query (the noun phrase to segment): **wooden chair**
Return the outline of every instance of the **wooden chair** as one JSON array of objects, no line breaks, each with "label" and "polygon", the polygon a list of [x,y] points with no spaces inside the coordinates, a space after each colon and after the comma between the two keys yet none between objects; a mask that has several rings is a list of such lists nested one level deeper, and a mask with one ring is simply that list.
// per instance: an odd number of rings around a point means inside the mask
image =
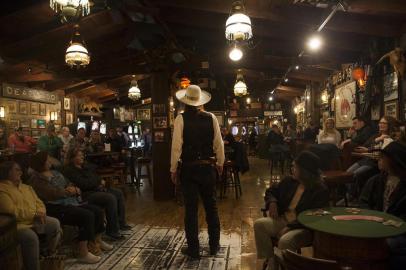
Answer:
[{"label": "wooden chair", "polygon": [[276,259],[281,265],[284,270],[343,270],[349,270],[353,268],[347,267],[342,267],[336,262],[338,261],[320,259],[316,258],[306,257],[294,252],[287,250],[283,250],[275,253]]}]

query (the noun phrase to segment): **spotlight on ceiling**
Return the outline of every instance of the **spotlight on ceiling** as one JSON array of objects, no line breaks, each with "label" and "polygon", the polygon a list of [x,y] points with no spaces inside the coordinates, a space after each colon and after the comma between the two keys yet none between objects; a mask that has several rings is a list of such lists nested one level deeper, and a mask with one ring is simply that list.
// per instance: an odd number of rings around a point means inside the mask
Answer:
[{"label": "spotlight on ceiling", "polygon": [[229,53],[229,58],[233,61],[238,61],[243,57],[243,53],[242,50],[235,46]]},{"label": "spotlight on ceiling", "polygon": [[307,44],[308,48],[312,51],[316,51],[320,49],[322,45],[322,41],[320,37],[318,36],[313,36],[308,40]]},{"label": "spotlight on ceiling", "polygon": [[269,99],[269,101],[273,101],[273,96],[270,96]]},{"label": "spotlight on ceiling", "polygon": [[287,78],[285,78],[284,81],[286,83],[290,80]]},{"label": "spotlight on ceiling", "polygon": [[295,68],[297,70],[299,70],[300,67],[298,66],[300,65],[296,65]]}]

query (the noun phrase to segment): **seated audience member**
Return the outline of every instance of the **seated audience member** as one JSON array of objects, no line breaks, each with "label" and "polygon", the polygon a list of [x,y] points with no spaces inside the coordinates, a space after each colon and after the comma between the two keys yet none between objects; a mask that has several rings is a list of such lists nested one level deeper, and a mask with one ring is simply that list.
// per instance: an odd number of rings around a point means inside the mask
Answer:
[{"label": "seated audience member", "polygon": [[70,132],[69,128],[65,126],[61,130],[61,134],[58,135],[58,136],[61,140],[63,144],[62,153],[62,157],[64,157],[64,156],[68,150],[69,146],[74,138],[73,135],[70,134]]},{"label": "seated audience member", "polygon": [[132,228],[126,224],[125,215],[125,205],[124,196],[121,190],[113,188],[106,188],[103,180],[84,164],[84,157],[83,152],[79,149],[71,149],[68,153],[65,162],[66,165],[63,172],[65,176],[76,186],[80,188],[84,200],[91,204],[94,204],[103,208],[106,212],[107,225],[106,228],[106,234],[114,239],[120,239],[123,237],[118,230],[128,230]]},{"label": "seated audience member", "polygon": [[303,247],[312,243],[312,233],[300,225],[297,220],[297,215],[306,210],[328,206],[329,198],[328,188],[321,182],[320,160],[316,155],[308,151],[302,151],[293,162],[292,171],[292,176],[285,177],[279,184],[271,186],[266,192],[265,199],[267,206],[269,206],[269,217],[261,218],[255,221],[254,226],[255,239],[258,259],[266,259],[265,264],[269,264],[273,259],[273,248],[271,238],[279,238],[278,248],[283,249],[288,249],[295,251]]},{"label": "seated audience member", "polygon": [[[376,151],[382,149],[387,145],[394,140],[393,136],[395,135],[395,132],[399,124],[398,124],[397,120],[389,116],[385,116],[380,119],[379,124],[379,133],[371,137],[365,142],[363,146],[359,146],[354,149],[354,151],[362,153],[371,152]],[[358,161],[348,168],[346,172],[350,172],[354,173],[355,181],[358,188],[362,188],[363,184],[368,179],[363,179],[365,174],[368,175],[368,172],[374,170],[372,169],[377,168],[377,163],[374,159],[366,157]]]},{"label": "seated audience member", "polygon": [[87,151],[87,147],[88,141],[89,140],[86,136],[86,132],[85,128],[79,128],[75,137],[71,142],[69,148],[71,149],[76,148],[74,149],[79,149],[84,152]]},{"label": "seated audience member", "polygon": [[55,127],[53,124],[49,124],[47,128],[47,135],[42,136],[40,137],[38,142],[37,149],[40,151],[46,151],[52,157],[58,160],[60,160],[61,151],[63,147],[63,143],[60,138],[56,136]]},{"label": "seated audience member", "polygon": [[110,128],[108,131],[107,138],[106,136],[105,143],[110,144],[111,150],[111,151],[116,152],[121,152],[125,146],[125,140],[121,137],[118,136],[116,131],[114,128]]},{"label": "seated audience member", "polygon": [[15,153],[30,153],[32,152],[32,148],[36,145],[36,142],[32,137],[24,135],[21,127],[17,128],[16,128],[14,133],[9,136],[8,141],[8,147],[14,150]]},{"label": "seated audience member", "polygon": [[292,127],[291,124],[287,124],[286,129],[284,135],[284,140],[288,143],[289,143],[296,140],[296,135],[297,135],[295,131]]},{"label": "seated audience member", "polygon": [[307,143],[308,143],[312,144],[316,142],[317,136],[319,131],[317,126],[311,121],[306,129],[304,130],[303,135],[303,140]]},{"label": "seated audience member", "polygon": [[0,212],[12,214],[16,217],[17,225],[17,238],[21,248],[23,263],[25,269],[39,270],[40,242],[41,237],[41,254],[46,255],[51,255],[55,254],[57,245],[60,239],[61,231],[60,225],[58,220],[52,217],[47,216],[45,206],[36,194],[32,187],[21,183],[21,178],[22,172],[18,164],[12,161],[7,161],[0,164]]},{"label": "seated audience member", "polygon": [[269,149],[270,154],[272,155],[276,153],[282,152],[284,154],[288,154],[289,150],[289,148],[285,143],[282,133],[277,125],[273,124],[269,133],[268,132],[267,142],[270,148]]},{"label": "seated audience member", "polygon": [[350,143],[354,145],[355,146],[362,146],[369,138],[375,134],[374,130],[367,124],[366,120],[362,117],[359,116],[354,118],[353,119],[355,127],[355,134],[352,138],[345,140],[341,143],[341,148],[343,148],[345,144]]},{"label": "seated audience member", "polygon": [[235,138],[234,137],[229,130],[225,127],[224,126],[221,130],[222,137],[223,139],[224,145],[232,147],[235,142]]},{"label": "seated audience member", "polygon": [[335,122],[333,118],[327,118],[324,123],[324,125],[323,130],[319,133],[318,138],[318,144],[333,144],[339,147],[341,143],[341,135],[335,127]]},{"label": "seated audience member", "polygon": [[97,263],[102,258],[98,256],[102,250],[108,251],[114,247],[101,240],[101,235],[104,231],[104,213],[102,209],[94,205],[85,203],[81,199],[81,190],[68,182],[60,172],[51,169],[49,158],[47,152],[37,152],[31,159],[31,168],[36,171],[32,173],[31,180],[32,185],[37,194],[45,203],[48,215],[56,218],[64,225],[79,226],[79,233],[78,237],[79,245],[79,261],[85,263]]},{"label": "seated audience member", "polygon": [[90,135],[90,139],[89,139],[87,148],[88,152],[92,153],[96,153],[103,152],[104,150],[104,145],[100,132],[96,130],[93,130]]},{"label": "seated audience member", "polygon": [[[401,218],[406,222],[406,145],[396,141],[390,144],[381,150],[381,156],[378,163],[381,173],[369,179],[364,187],[360,197],[360,203],[362,207],[385,212]],[[390,250],[390,264],[392,270],[399,270],[404,269],[406,262],[406,235],[402,235],[389,238],[386,240]]]}]

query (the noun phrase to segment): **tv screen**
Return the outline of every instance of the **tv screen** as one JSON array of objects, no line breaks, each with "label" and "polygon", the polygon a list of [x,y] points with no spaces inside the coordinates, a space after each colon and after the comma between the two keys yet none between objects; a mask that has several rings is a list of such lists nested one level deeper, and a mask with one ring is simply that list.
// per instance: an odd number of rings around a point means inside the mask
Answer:
[{"label": "tv screen", "polygon": [[80,128],[84,128],[86,131],[86,123],[84,122],[78,122],[77,130],[78,129],[79,131]]}]

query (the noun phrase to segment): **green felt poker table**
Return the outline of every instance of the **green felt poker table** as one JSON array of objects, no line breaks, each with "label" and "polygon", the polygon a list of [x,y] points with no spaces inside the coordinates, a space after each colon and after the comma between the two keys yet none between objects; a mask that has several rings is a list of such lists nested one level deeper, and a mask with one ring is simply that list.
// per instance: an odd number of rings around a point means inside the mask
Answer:
[{"label": "green felt poker table", "polygon": [[[298,221],[307,228],[314,232],[314,238],[313,245],[315,257],[320,258],[336,260],[342,264],[350,266],[354,269],[361,270],[376,270],[387,269],[388,250],[385,242],[386,238],[401,235],[406,233],[406,224],[400,219],[392,215],[378,211],[362,209],[357,213],[353,213],[349,212],[348,208],[333,207],[324,209],[331,213],[323,216],[313,215],[308,215],[315,210],[310,210],[302,212],[298,217]],[[402,222],[400,227],[385,225],[381,222],[366,220],[336,220],[332,217],[341,218],[346,215],[367,216],[376,220],[380,219],[384,221],[390,220]]]}]

